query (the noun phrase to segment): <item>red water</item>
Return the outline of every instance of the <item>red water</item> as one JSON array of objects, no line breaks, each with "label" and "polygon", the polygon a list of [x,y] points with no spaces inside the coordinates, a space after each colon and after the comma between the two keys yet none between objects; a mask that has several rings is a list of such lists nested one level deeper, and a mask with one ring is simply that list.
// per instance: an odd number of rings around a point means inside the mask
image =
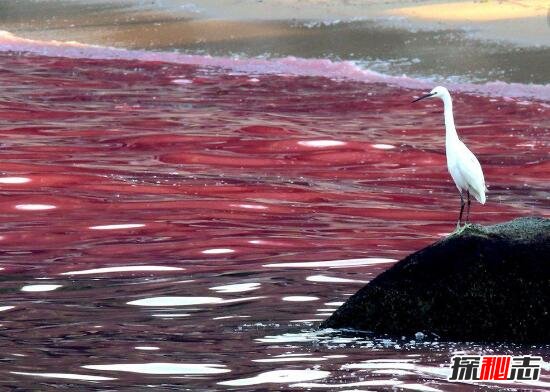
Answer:
[{"label": "red water", "polygon": [[[476,386],[446,382],[445,368],[453,352],[527,353],[522,347],[358,339],[314,332],[315,326],[364,283],[397,260],[454,230],[460,198],[446,170],[441,103],[408,103],[422,92],[379,83],[363,83],[319,77],[237,74],[216,68],[155,62],[55,58],[9,53],[0,54],[1,258],[0,326],[2,358],[0,384],[8,390],[144,390],[150,386],[156,390],[299,390],[337,383],[342,387],[386,390],[392,386],[406,390],[475,390]],[[489,189],[487,205],[472,204],[472,220],[483,225],[526,215],[548,215],[550,114],[549,102],[454,94],[456,121],[461,136],[480,159]],[[139,369],[105,367],[117,364],[146,364]],[[528,347],[529,352],[549,355],[548,347]],[[547,370],[538,389],[550,388]],[[126,267],[126,272],[102,268]],[[234,381],[262,375],[247,382]]]}]

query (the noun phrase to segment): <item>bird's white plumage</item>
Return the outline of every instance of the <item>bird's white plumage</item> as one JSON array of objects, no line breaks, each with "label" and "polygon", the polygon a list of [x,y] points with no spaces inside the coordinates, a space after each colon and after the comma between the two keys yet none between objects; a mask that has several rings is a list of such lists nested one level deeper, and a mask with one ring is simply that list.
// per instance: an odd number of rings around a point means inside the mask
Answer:
[{"label": "bird's white plumage", "polygon": [[461,224],[465,203],[463,195],[466,192],[467,203],[466,222],[467,224],[470,211],[470,194],[483,205],[486,200],[485,192],[486,190],[483,172],[480,164],[475,156],[458,137],[454,123],[454,119],[452,105],[452,100],[448,91],[445,87],[439,86],[431,90],[431,92],[414,100],[414,102],[427,98],[440,98],[444,104],[444,115],[446,134],[445,140],[447,164],[449,172],[460,193],[461,199],[461,205],[460,212],[457,224],[457,230]]},{"label": "bird's white plumage", "polygon": [[475,156],[466,146],[462,141],[459,140],[446,148],[447,162],[449,172],[460,192],[464,192],[469,191],[480,204],[485,204],[486,199],[485,192],[485,185],[484,176],[479,162]]},{"label": "bird's white plumage", "polygon": [[444,104],[444,113],[446,133],[446,153],[448,170],[458,189],[461,194],[467,191],[478,201],[482,204],[486,202],[485,190],[486,190],[484,177],[480,163],[475,156],[458,137],[454,123],[454,119],[452,105],[452,100],[449,92],[445,87],[437,86],[430,92],[429,97],[440,98]]}]

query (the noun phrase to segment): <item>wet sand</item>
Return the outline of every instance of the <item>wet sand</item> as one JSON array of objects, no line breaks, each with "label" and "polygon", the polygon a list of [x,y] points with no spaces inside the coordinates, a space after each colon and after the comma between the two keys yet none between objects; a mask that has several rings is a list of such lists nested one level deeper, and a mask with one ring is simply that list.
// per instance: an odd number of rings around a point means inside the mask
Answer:
[{"label": "wet sand", "polygon": [[547,23],[547,0],[519,0],[512,2],[434,1],[388,0],[330,2],[318,0],[300,1],[279,0],[263,1],[242,0],[236,1],[203,0],[191,2],[173,1],[152,2],[122,1],[115,3],[104,1],[43,1],[15,0],[0,5],[0,30],[6,30],[25,38],[70,41],[135,49],[163,50],[220,56],[329,58],[335,60],[354,60],[369,69],[393,75],[406,75],[442,81],[468,81],[481,82],[499,80],[509,82],[546,84],[550,79],[550,28]]},{"label": "wet sand", "polygon": [[[301,1],[279,0],[262,1],[254,0],[198,0],[191,2],[172,0],[144,2],[135,0],[122,0],[115,3],[101,0],[89,1],[46,1],[14,0],[0,6],[0,23],[24,30],[35,31],[43,29],[66,30],[69,35],[80,28],[103,27],[115,27],[120,24],[161,23],[169,20],[183,22],[193,20],[198,27],[204,22],[206,27],[212,26],[211,21],[237,21],[241,22],[260,21],[316,21],[385,20],[401,27],[452,29],[467,29],[477,38],[507,42],[525,46],[541,45],[550,46],[550,27],[548,21],[550,2],[546,0],[483,1],[459,0],[420,1],[416,0],[349,0],[334,1],[312,0]],[[228,33],[237,37],[251,35],[246,25]],[[268,33],[273,27],[262,23]],[[224,30],[223,24],[217,29]],[[254,22],[251,27],[259,27]],[[185,34],[191,40],[192,35]],[[200,26],[197,32],[201,33]]]}]

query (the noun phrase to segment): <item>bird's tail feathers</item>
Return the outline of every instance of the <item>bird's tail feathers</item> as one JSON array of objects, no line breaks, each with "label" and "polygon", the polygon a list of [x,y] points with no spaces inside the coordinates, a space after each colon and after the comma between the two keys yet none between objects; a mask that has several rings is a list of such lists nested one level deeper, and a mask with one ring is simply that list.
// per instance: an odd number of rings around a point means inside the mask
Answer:
[{"label": "bird's tail feathers", "polygon": [[486,200],[486,196],[484,195],[482,195],[482,196],[479,201],[480,201],[481,204],[485,204]]},{"label": "bird's tail feathers", "polygon": [[470,194],[472,194],[476,200],[482,204],[485,204],[486,200],[485,190],[480,191],[482,192],[478,192],[474,189],[476,188],[473,188],[469,189]]},{"label": "bird's tail feathers", "polygon": [[486,197],[485,192],[483,192],[479,195],[480,196],[475,198],[482,204],[485,204],[486,200]]}]

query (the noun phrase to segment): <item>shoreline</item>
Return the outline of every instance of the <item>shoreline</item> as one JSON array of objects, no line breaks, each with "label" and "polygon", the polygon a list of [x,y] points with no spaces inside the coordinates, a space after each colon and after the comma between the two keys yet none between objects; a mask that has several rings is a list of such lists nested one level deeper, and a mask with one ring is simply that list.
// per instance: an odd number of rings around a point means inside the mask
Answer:
[{"label": "shoreline", "polygon": [[[434,82],[417,78],[387,75],[360,68],[349,61],[334,62],[328,59],[310,59],[291,57],[271,59],[242,59],[184,54],[169,52],[160,52],[141,50],[131,50],[90,45],[77,43],[51,42],[32,40],[15,36],[9,33],[0,31],[0,52],[22,52],[42,56],[82,59],[145,61],[170,63],[223,68],[233,72],[241,72],[253,75],[279,75],[325,77],[332,79],[344,79],[367,83],[384,83],[407,89],[428,89]],[[550,100],[550,85],[509,83],[495,81],[482,84],[466,83],[453,83],[447,84],[449,88],[461,93],[491,96],[504,98],[533,99],[546,105]]]},{"label": "shoreline", "polygon": [[[511,2],[457,0],[449,2],[455,6],[450,8],[443,0],[342,0],[335,2],[316,0],[272,0],[268,1],[244,0],[198,0],[191,3],[174,0],[146,3],[135,0],[122,0],[116,3],[99,0],[47,1],[15,0],[0,7],[0,29],[23,38],[45,41],[75,42],[122,49],[170,52],[187,54],[258,59],[274,59],[290,57],[353,62],[364,69],[396,77],[406,76],[441,84],[498,82],[543,85],[550,83],[550,69],[547,65],[550,54],[550,32],[542,0],[515,0]],[[485,19],[472,20],[472,11],[489,9]],[[432,10],[437,10],[438,19],[429,19]],[[518,9],[523,11],[512,17]]]}]

